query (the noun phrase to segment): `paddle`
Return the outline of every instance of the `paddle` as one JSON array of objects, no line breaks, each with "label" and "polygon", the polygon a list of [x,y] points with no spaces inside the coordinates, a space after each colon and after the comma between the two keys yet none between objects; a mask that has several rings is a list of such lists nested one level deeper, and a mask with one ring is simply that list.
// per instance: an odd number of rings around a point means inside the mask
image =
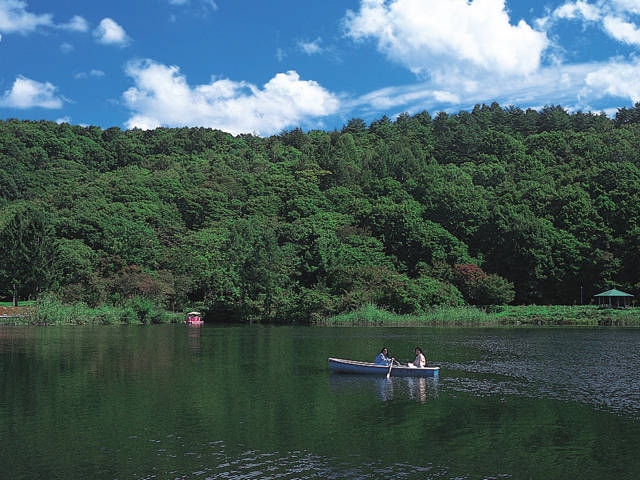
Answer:
[{"label": "paddle", "polygon": [[390,365],[386,378],[389,379],[390,377],[391,372],[393,365],[393,359],[390,364]]}]

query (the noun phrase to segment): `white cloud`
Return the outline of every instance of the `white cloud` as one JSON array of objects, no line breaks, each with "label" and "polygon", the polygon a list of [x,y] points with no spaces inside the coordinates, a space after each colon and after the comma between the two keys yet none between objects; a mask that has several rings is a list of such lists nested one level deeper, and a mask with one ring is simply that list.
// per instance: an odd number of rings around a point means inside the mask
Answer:
[{"label": "white cloud", "polygon": [[87,72],[81,72],[74,75],[75,80],[76,79],[83,79],[91,77],[95,78],[99,78],[105,76],[105,73],[102,71],[97,69],[93,69]]},{"label": "white cloud", "polygon": [[617,17],[611,16],[606,16],[603,22],[604,30],[613,38],[622,42],[633,45],[640,45],[640,30],[632,23]]},{"label": "white cloud", "polygon": [[215,79],[209,84],[190,86],[177,66],[167,66],[148,59],[129,63],[125,71],[134,81],[135,85],[123,93],[124,102],[133,114],[126,124],[127,128],[151,129],[161,126],[203,126],[220,129],[234,134],[245,133],[267,135],[279,132],[288,127],[336,113],[339,107],[339,99],[315,82],[302,80],[294,70],[277,74],[261,88],[245,82],[236,82],[226,79]]},{"label": "white cloud", "polygon": [[67,42],[63,42],[60,46],[60,51],[65,54],[68,54],[74,51],[75,47],[71,44]]},{"label": "white cloud", "polygon": [[26,34],[31,33],[40,28],[56,28],[60,29],[80,32],[84,32],[88,31],[88,25],[86,21],[83,17],[76,15],[70,19],[67,23],[55,24],[53,20],[53,15],[48,13],[42,14],[35,14],[27,11],[27,2],[20,0],[0,0],[0,32]]},{"label": "white cloud", "polygon": [[122,27],[116,22],[110,18],[104,18],[100,23],[93,33],[98,42],[105,45],[110,45],[125,46],[129,44],[131,40]]},{"label": "white cloud", "polygon": [[26,109],[37,107],[49,109],[57,109],[62,107],[63,103],[63,99],[57,95],[57,88],[52,84],[48,82],[38,82],[22,76],[18,76],[10,90],[6,91],[0,99],[0,106],[9,108]]},{"label": "white cloud", "polygon": [[211,10],[216,11],[218,10],[218,7],[214,0],[203,0],[203,4],[206,6],[208,6]]},{"label": "white cloud", "polygon": [[590,96],[597,96],[610,95],[628,99],[635,103],[640,101],[640,85],[637,80],[640,76],[640,61],[637,60],[632,63],[624,63],[617,61],[613,61],[598,68],[587,74],[585,81],[586,88],[583,93]]},{"label": "white cloud", "polygon": [[555,9],[549,18],[541,19],[540,24],[550,28],[554,21],[563,20],[580,21],[589,24],[594,24],[600,27],[608,36],[617,41],[632,45],[640,45],[640,29],[634,20],[634,16],[640,15],[640,0],[614,0],[607,2],[601,0],[591,3],[585,0],[578,0],[566,2]]},{"label": "white cloud", "polygon": [[361,0],[359,11],[347,13],[345,24],[347,36],[357,41],[375,40],[378,49],[390,59],[415,73],[425,81],[420,83],[380,89],[343,104],[357,112],[377,115],[379,111],[411,112],[450,107],[451,111],[473,108],[476,104],[496,102],[505,105],[516,105],[534,108],[551,103],[563,104],[568,110],[592,111],[592,104],[608,97],[614,97],[635,103],[640,101],[640,59],[631,56],[629,60],[620,57],[603,61],[571,64],[552,56],[556,47],[562,53],[562,45],[553,45],[550,39],[552,29],[562,27],[561,22],[581,22],[584,28],[598,28],[617,41],[629,45],[640,46],[640,0],[581,0],[564,2],[545,17],[535,21],[535,29],[522,21],[512,25],[503,0]]},{"label": "white cloud", "polygon": [[28,12],[26,2],[19,0],[4,0],[0,2],[0,32],[9,33],[20,33],[24,34],[32,32],[42,26],[53,26],[52,14],[44,14],[38,15]]},{"label": "white cloud", "polygon": [[347,35],[356,40],[375,39],[381,52],[418,75],[442,77],[460,72],[491,72],[495,75],[518,75],[530,73],[539,68],[543,52],[550,44],[545,34],[535,30],[522,20],[516,26],[510,23],[504,0],[447,0],[362,0],[359,12],[348,11],[345,23]]},{"label": "white cloud", "polygon": [[322,39],[318,38],[310,42],[299,42],[298,45],[301,51],[308,55],[320,54],[323,52],[323,48],[321,46],[321,40]]},{"label": "white cloud", "polygon": [[[193,3],[198,3],[205,15],[208,10],[216,11],[218,10],[218,6],[214,0],[197,0]],[[191,3],[190,0],[168,0],[168,5],[179,6],[188,5]]]},{"label": "white cloud", "polygon": [[554,12],[554,17],[561,19],[582,19],[593,22],[600,20],[602,16],[601,9],[597,6],[580,0],[576,2],[566,3],[557,8]]},{"label": "white cloud", "polygon": [[90,29],[88,23],[83,17],[76,15],[68,22],[64,24],[60,25],[60,28],[72,31],[81,32],[86,32]]},{"label": "white cloud", "polygon": [[[357,113],[378,116],[379,110],[402,112],[417,113],[423,110],[430,110],[434,104],[440,109],[451,111],[470,110],[477,104],[497,102],[503,105],[512,105],[535,108],[551,103],[564,105],[568,110],[592,110],[588,102],[601,98],[607,94],[630,98],[630,93],[625,93],[626,84],[633,85],[633,75],[640,76],[640,67],[624,72],[622,64],[618,66],[602,63],[590,63],[575,65],[556,65],[540,68],[536,73],[522,77],[516,82],[493,82],[488,79],[479,80],[475,86],[464,78],[451,79],[447,85],[441,85],[431,81],[402,86],[385,88],[371,92],[344,105]],[[592,74],[601,71],[598,77]],[[634,86],[631,92],[639,90]]]},{"label": "white cloud", "polygon": [[636,0],[611,0],[611,3],[616,10],[629,13],[635,15],[640,14],[640,1]]},{"label": "white cloud", "polygon": [[460,98],[456,93],[434,89],[432,85],[428,84],[417,84],[398,87],[388,87],[366,94],[345,104],[345,108],[349,111],[349,117],[360,116],[380,118],[380,111],[390,112],[389,115],[394,116],[404,112],[417,113],[424,110],[428,110],[427,106],[436,103],[442,109],[444,104],[460,104]]}]

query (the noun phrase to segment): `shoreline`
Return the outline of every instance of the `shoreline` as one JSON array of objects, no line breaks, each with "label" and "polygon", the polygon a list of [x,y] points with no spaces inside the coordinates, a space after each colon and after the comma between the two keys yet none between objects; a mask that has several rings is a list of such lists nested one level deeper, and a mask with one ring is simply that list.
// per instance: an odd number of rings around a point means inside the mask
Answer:
[{"label": "shoreline", "polygon": [[364,326],[445,327],[507,327],[530,326],[572,326],[597,327],[601,326],[640,327],[640,308],[634,307],[619,309],[594,306],[564,306],[560,305],[542,306],[536,305],[514,306],[495,306],[484,309],[476,307],[437,307],[420,315],[400,315],[378,309],[370,305],[356,311],[319,321],[315,324],[322,326]]},{"label": "shoreline", "polygon": [[[480,327],[490,328],[542,326],[551,327],[640,327],[640,307],[620,308],[602,308],[593,305],[585,306],[539,305],[475,307],[434,307],[418,315],[402,315],[380,309],[373,305],[366,305],[357,310],[331,317],[311,319],[309,323],[304,325],[323,327]],[[0,307],[0,326],[70,326],[87,325],[182,324],[186,314],[178,312],[158,312],[153,321],[143,321],[135,316],[122,317],[115,306],[89,311],[68,306],[46,312],[35,306]],[[238,321],[233,323],[239,325],[275,325],[271,323]],[[301,325],[284,321],[276,325]],[[204,324],[217,325],[217,322],[209,321]]]}]

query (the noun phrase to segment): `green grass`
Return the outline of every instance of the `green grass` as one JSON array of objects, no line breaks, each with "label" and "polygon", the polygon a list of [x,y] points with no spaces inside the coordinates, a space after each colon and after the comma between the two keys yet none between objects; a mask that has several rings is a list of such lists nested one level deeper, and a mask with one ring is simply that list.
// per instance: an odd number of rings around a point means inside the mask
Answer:
[{"label": "green grass", "polygon": [[366,305],[358,310],[328,318],[316,323],[325,326],[444,326],[449,325],[454,326],[471,325],[478,326],[486,324],[491,321],[485,312],[474,307],[435,307],[429,311],[420,315],[401,315],[378,308],[373,305]]},{"label": "green grass", "polygon": [[542,325],[557,326],[565,325],[578,326],[600,326],[604,325],[627,326],[640,326],[640,308],[614,309],[602,309],[595,306],[495,306],[485,309],[474,307],[435,307],[431,310],[420,315],[400,315],[380,309],[373,305],[367,305],[358,310],[332,317],[316,322],[317,325],[330,326],[490,326]]},{"label": "green grass", "polygon": [[63,304],[53,295],[44,295],[35,302],[20,302],[20,306],[30,306],[30,312],[28,316],[7,319],[4,323],[10,323],[16,325],[111,325],[176,323],[182,320],[184,316],[182,313],[169,312],[155,307],[151,302],[138,298],[122,306],[102,306],[93,308],[83,303]]},{"label": "green grass", "polygon": [[[20,301],[17,305],[21,307],[26,306],[31,306],[36,302],[32,301]],[[14,302],[10,301],[3,301],[5,302],[0,301],[0,307],[12,307]]]},{"label": "green grass", "polygon": [[[640,327],[640,308],[612,309],[593,306],[562,306],[558,305],[544,306],[537,305],[519,306],[495,306],[484,309],[470,306],[462,307],[435,307],[419,315],[399,315],[369,304],[355,311],[327,318],[315,320],[313,325],[328,326],[407,326],[411,327],[432,326],[459,327],[469,326],[478,327],[523,326],[529,325],[550,326],[625,326]],[[20,306],[30,306],[33,312],[27,317],[8,319],[5,323],[32,325],[96,325],[174,323],[180,323],[184,317],[183,313],[168,312],[157,308],[143,299],[137,299],[123,306],[105,306],[92,308],[82,303],[69,305],[63,304],[53,296],[43,296],[36,302],[20,302]],[[11,302],[0,302],[0,306],[11,306]]]}]

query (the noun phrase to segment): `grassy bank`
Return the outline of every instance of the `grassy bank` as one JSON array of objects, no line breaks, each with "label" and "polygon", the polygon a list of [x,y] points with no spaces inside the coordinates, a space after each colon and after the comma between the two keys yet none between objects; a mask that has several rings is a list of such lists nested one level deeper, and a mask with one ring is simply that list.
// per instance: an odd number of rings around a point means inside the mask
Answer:
[{"label": "grassy bank", "polygon": [[[420,315],[400,315],[380,309],[372,305],[366,305],[359,310],[315,321],[313,325],[324,326],[407,326],[412,327],[433,326],[456,327],[490,327],[536,325],[541,326],[621,326],[640,327],[640,308],[612,309],[604,309],[593,306],[497,306],[484,309],[473,307],[435,307],[431,310]],[[105,306],[93,308],[81,303],[69,305],[60,303],[55,297],[45,296],[36,302],[21,304],[22,313],[27,311],[28,315],[0,318],[0,324],[27,325],[106,325],[178,323],[184,320],[184,313],[169,312],[158,308],[151,303],[139,298],[123,306]]]},{"label": "grassy bank", "polygon": [[559,326],[563,325],[578,326],[640,326],[640,308],[614,309],[602,309],[595,306],[499,306],[483,309],[472,307],[436,307],[432,310],[421,315],[400,315],[378,309],[372,305],[367,305],[359,310],[329,318],[316,323],[325,326],[476,326],[494,327],[501,326],[537,325]]},{"label": "grassy bank", "polygon": [[93,308],[82,303],[70,304],[63,304],[54,296],[45,295],[29,305],[21,303],[21,315],[0,318],[0,324],[23,325],[112,325],[173,323],[182,321],[185,316],[181,313],[170,312],[157,308],[153,303],[137,297],[123,306],[104,306]]}]

